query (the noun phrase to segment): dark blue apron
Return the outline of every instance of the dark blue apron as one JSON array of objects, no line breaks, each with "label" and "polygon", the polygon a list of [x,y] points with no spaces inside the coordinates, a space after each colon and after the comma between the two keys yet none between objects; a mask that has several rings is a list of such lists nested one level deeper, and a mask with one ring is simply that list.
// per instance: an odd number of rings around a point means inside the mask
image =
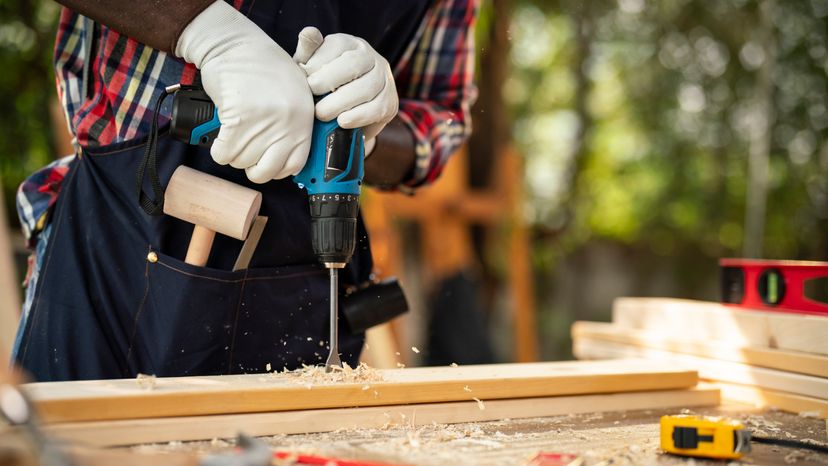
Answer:
[{"label": "dark blue apron", "polygon": [[[167,216],[150,217],[141,210],[135,196],[135,173],[144,152],[144,139],[84,151],[71,165],[51,218],[52,228],[32,306],[16,361],[38,381],[135,377],[139,373],[172,376],[263,372],[268,367],[293,369],[305,364],[323,364],[327,354],[329,291],[327,273],[312,253],[307,195],[289,179],[258,185],[248,182],[243,171],[213,163],[207,150],[173,141],[163,133],[158,144],[158,173],[164,186],[176,167],[183,164],[263,192],[261,214],[270,217],[249,269],[230,272],[243,243],[217,234],[207,267],[196,267],[183,262],[193,226]],[[365,38],[393,64],[399,58],[420,22],[429,1],[269,1],[248,1],[239,8],[292,54],[298,32],[306,25],[316,25],[323,33],[344,32]],[[357,251],[343,278],[344,285],[367,281],[372,266],[368,238],[360,218]],[[340,335],[341,359],[355,366],[363,343],[363,335]]]}]

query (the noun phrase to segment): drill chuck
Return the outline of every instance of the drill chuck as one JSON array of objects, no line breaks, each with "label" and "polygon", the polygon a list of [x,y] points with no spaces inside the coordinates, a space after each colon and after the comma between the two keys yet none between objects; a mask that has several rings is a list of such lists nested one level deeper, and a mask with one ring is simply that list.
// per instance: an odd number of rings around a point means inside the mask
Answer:
[{"label": "drill chuck", "polygon": [[311,236],[314,252],[318,259],[329,268],[342,268],[351,258],[354,252],[356,244],[356,232],[359,196],[350,194],[334,194],[316,194],[309,196],[309,200],[311,216]]}]

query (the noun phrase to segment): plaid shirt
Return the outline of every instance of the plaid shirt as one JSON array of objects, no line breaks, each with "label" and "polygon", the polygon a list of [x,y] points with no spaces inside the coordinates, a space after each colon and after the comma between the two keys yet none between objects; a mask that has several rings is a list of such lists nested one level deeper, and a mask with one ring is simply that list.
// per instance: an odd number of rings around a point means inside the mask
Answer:
[{"label": "plaid shirt", "polygon": [[[91,78],[91,97],[87,98],[82,82],[88,45],[84,42],[92,35],[86,33],[91,22],[74,12],[64,8],[59,21],[54,58],[57,89],[71,133],[80,147],[96,147],[139,138],[149,133],[154,102],[168,84],[191,83],[196,69],[181,60],[140,43],[102,25],[95,26],[96,59],[88,71]],[[403,184],[402,189],[416,188],[436,179],[450,156],[468,137],[471,130],[470,107],[476,97],[476,89],[472,83],[474,50],[472,28],[476,16],[478,0],[437,0],[427,11],[413,39],[394,69],[400,104],[399,116],[411,129],[416,141],[416,163],[412,178]],[[21,185],[17,197],[18,211],[29,246],[33,247],[59,192],[61,182],[71,161],[70,157],[57,161],[35,173]],[[167,100],[161,110],[158,124],[169,122],[171,101]],[[246,0],[234,0],[234,6],[239,9]]]}]

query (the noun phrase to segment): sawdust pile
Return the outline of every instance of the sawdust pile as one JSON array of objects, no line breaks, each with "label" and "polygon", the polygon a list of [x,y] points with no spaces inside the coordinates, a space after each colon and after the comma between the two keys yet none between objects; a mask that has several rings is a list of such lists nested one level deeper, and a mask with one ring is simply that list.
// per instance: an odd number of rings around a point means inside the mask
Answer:
[{"label": "sawdust pile", "polygon": [[343,367],[335,367],[329,373],[324,366],[312,366],[304,365],[299,369],[273,374],[281,377],[285,377],[290,381],[299,385],[310,387],[316,385],[343,383],[363,384],[364,385],[377,382],[384,382],[385,380],[378,370],[369,366],[363,362],[359,364],[356,368],[351,368],[347,363],[343,363]]},{"label": "sawdust pile", "polygon": [[[263,439],[277,449],[330,457],[359,458],[370,461],[441,466],[455,466],[459,464],[483,464],[495,466],[534,465],[532,461],[539,452],[568,452],[581,454],[583,458],[579,464],[593,466],[646,466],[660,464],[688,466],[684,460],[658,457],[657,429],[653,425],[636,426],[632,437],[613,434],[614,429],[607,427],[582,432],[583,416],[558,416],[550,418],[494,421],[478,423],[442,424],[434,422],[420,425],[414,418],[399,415],[380,429],[346,428],[324,434],[278,435]],[[600,447],[591,445],[594,449],[584,448],[585,443],[594,444],[596,439],[606,439]],[[630,441],[639,442],[643,438],[643,446],[629,445]]]},{"label": "sawdust pile", "polygon": [[155,375],[151,375],[139,373],[136,378],[136,382],[141,389],[148,390],[154,390],[156,387],[157,380]]}]

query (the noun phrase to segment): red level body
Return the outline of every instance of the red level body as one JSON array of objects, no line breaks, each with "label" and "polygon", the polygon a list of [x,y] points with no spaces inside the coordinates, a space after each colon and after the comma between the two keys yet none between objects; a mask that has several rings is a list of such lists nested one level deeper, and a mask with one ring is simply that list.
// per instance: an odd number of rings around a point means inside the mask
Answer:
[{"label": "red level body", "polygon": [[722,291],[722,300],[724,304],[756,309],[824,315],[828,316],[828,262],[771,260],[743,259],[726,258],[720,260]]}]

